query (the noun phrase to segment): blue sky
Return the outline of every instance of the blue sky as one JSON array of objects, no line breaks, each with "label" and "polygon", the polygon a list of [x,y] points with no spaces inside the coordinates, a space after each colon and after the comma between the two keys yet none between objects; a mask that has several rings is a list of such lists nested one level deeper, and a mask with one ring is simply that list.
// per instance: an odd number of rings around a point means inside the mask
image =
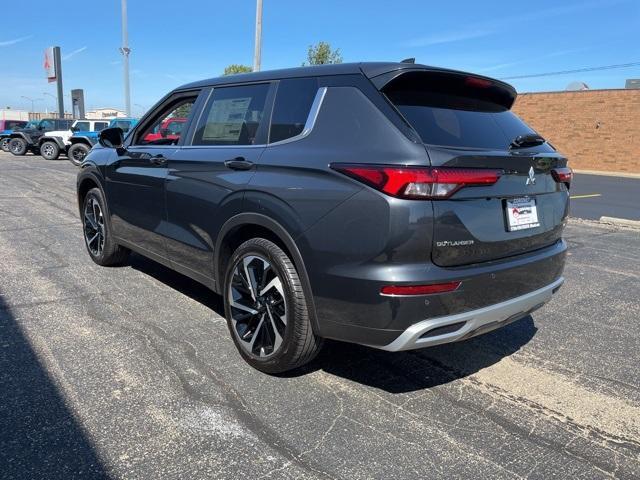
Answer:
[{"label": "blue sky", "polygon": [[[392,60],[414,57],[421,63],[467,70],[499,78],[520,75],[640,61],[640,0],[537,0],[459,1],[440,2],[420,0],[395,1],[325,0],[313,2],[301,0],[264,0],[262,69],[298,66],[305,60],[308,45],[323,40],[341,49],[345,61]],[[21,95],[45,99],[35,103],[37,111],[54,107],[55,99],[42,93],[55,94],[55,85],[47,84],[42,66],[45,46],[58,45],[62,47],[65,94],[73,88],[84,88],[87,107],[109,106],[122,107],[122,68],[118,48],[120,44],[120,0],[108,0],[77,2],[32,0],[29,4],[29,15],[21,21],[4,21],[0,30],[0,56],[3,66],[0,75],[0,107],[31,108]],[[175,86],[198,79],[218,76],[229,63],[252,64],[255,0],[215,1],[211,0],[153,1],[128,0],[131,55],[131,82],[133,113],[139,114]],[[562,90],[571,80],[582,80],[592,88],[622,88],[626,78],[640,78],[640,67],[510,81],[520,92]]]}]

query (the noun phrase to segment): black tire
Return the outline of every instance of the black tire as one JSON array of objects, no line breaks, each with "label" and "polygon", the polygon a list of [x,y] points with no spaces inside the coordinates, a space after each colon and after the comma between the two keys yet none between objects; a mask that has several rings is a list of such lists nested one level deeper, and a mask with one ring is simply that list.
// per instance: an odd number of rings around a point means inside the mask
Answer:
[{"label": "black tire", "polygon": [[9,153],[10,151],[9,146],[10,138],[3,138],[0,142],[0,149],[1,151]]},{"label": "black tire", "polygon": [[52,141],[44,141],[40,146],[40,152],[42,157],[47,160],[57,160],[60,154],[60,149],[56,142]]},{"label": "black tire", "polygon": [[[315,335],[312,328],[307,300],[303,288],[302,282],[292,261],[275,243],[262,238],[255,238],[245,242],[236,249],[229,262],[224,281],[224,302],[228,328],[239,352],[245,361],[258,370],[271,374],[280,373],[300,367],[314,359],[322,347],[323,339]],[[250,293],[249,285],[244,281],[249,275],[253,275],[256,297],[261,290],[267,294],[260,293],[260,299],[255,301],[256,313],[244,313],[246,304],[243,298],[235,298],[233,305],[243,304],[243,310],[232,305],[232,299],[239,294],[238,288]],[[243,277],[235,267],[241,268],[245,259],[265,262],[269,264],[263,271],[259,283],[254,274],[249,274],[245,268]],[[272,340],[275,345],[276,338],[280,338],[279,346],[263,356],[264,348],[259,348],[257,353],[253,350],[255,342],[253,337]],[[280,280],[278,290],[265,288],[265,282],[271,285],[275,276]],[[275,308],[282,308],[283,304],[285,322],[275,321],[277,317]],[[276,298],[266,298],[271,290]],[[273,333],[277,327],[279,332],[276,337]],[[243,317],[249,318],[241,321],[235,320]],[[242,335],[246,340],[240,340]],[[273,279],[268,283],[267,278]]]},{"label": "black tire", "polygon": [[[121,265],[126,261],[130,251],[116,243],[111,232],[111,228],[108,219],[106,204],[102,192],[99,188],[92,188],[85,196],[83,200],[81,218],[83,226],[83,236],[85,241],[85,245],[92,260],[99,265],[104,266],[114,266]],[[90,214],[88,215],[88,207],[93,213],[93,222]],[[99,236],[93,241],[89,240],[95,237],[96,232]],[[99,207],[99,214],[98,209],[94,208],[96,203]]]},{"label": "black tire", "polygon": [[71,146],[67,154],[68,158],[74,165],[79,166],[81,165],[84,159],[90,150],[90,149],[87,145],[80,143],[76,143]]},{"label": "black tire", "polygon": [[12,154],[18,156],[22,156],[26,154],[28,149],[27,142],[22,138],[11,138],[9,145],[9,149]]}]

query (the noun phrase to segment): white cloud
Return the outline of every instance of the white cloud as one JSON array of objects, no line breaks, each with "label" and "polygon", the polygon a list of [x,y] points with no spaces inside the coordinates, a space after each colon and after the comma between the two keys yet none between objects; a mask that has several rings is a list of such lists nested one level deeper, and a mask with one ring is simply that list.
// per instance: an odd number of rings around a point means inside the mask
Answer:
[{"label": "white cloud", "polygon": [[29,39],[33,37],[33,35],[28,35],[30,36],[26,36],[13,39],[4,41],[0,41],[0,47],[4,47],[13,45]]},{"label": "white cloud", "polygon": [[76,55],[88,49],[87,45],[82,47],[77,49],[67,54],[62,56],[62,60],[68,60],[75,56]]},{"label": "white cloud", "polygon": [[546,54],[528,58],[522,60],[510,62],[501,63],[489,66],[473,69],[479,73],[485,73],[498,70],[502,70],[514,66],[529,64],[534,64],[539,61],[559,57],[587,51],[590,49],[586,47],[581,48],[569,49],[553,51]]},{"label": "white cloud", "polygon": [[454,42],[468,40],[483,37],[494,33],[494,31],[490,29],[481,29],[478,30],[446,32],[413,39],[406,42],[403,46],[410,47],[421,47]]},{"label": "white cloud", "polygon": [[558,6],[545,9],[532,9],[522,13],[494,19],[476,24],[466,26],[462,25],[454,30],[441,32],[426,36],[411,39],[403,43],[403,47],[422,47],[441,44],[470,40],[499,33],[514,27],[520,27],[529,22],[571,14],[586,10],[604,7],[609,7],[621,3],[626,3],[628,0],[593,0],[584,2]]}]

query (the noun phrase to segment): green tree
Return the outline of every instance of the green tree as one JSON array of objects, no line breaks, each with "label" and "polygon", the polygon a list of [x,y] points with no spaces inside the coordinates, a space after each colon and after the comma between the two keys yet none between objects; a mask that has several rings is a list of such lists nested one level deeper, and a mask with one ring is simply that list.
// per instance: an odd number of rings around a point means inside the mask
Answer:
[{"label": "green tree", "polygon": [[240,64],[231,64],[224,69],[224,71],[223,75],[229,75],[241,73],[247,73],[252,72],[252,67]]},{"label": "green tree", "polygon": [[190,103],[185,103],[179,106],[173,111],[171,116],[174,117],[180,117],[184,118],[188,117],[191,109],[193,105],[193,103],[189,102]]},{"label": "green tree", "polygon": [[329,43],[321,41],[317,44],[308,46],[307,62],[303,63],[303,66],[308,65],[335,64],[342,63],[343,59],[339,49],[332,49]]}]

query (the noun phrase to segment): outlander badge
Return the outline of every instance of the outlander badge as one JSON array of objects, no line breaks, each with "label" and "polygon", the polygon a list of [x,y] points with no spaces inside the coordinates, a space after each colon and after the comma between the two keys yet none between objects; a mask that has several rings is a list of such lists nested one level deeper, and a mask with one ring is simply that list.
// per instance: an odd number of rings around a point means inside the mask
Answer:
[{"label": "outlander badge", "polygon": [[535,185],[536,183],[535,173],[533,167],[530,167],[530,168],[528,172],[528,177],[525,185]]}]

